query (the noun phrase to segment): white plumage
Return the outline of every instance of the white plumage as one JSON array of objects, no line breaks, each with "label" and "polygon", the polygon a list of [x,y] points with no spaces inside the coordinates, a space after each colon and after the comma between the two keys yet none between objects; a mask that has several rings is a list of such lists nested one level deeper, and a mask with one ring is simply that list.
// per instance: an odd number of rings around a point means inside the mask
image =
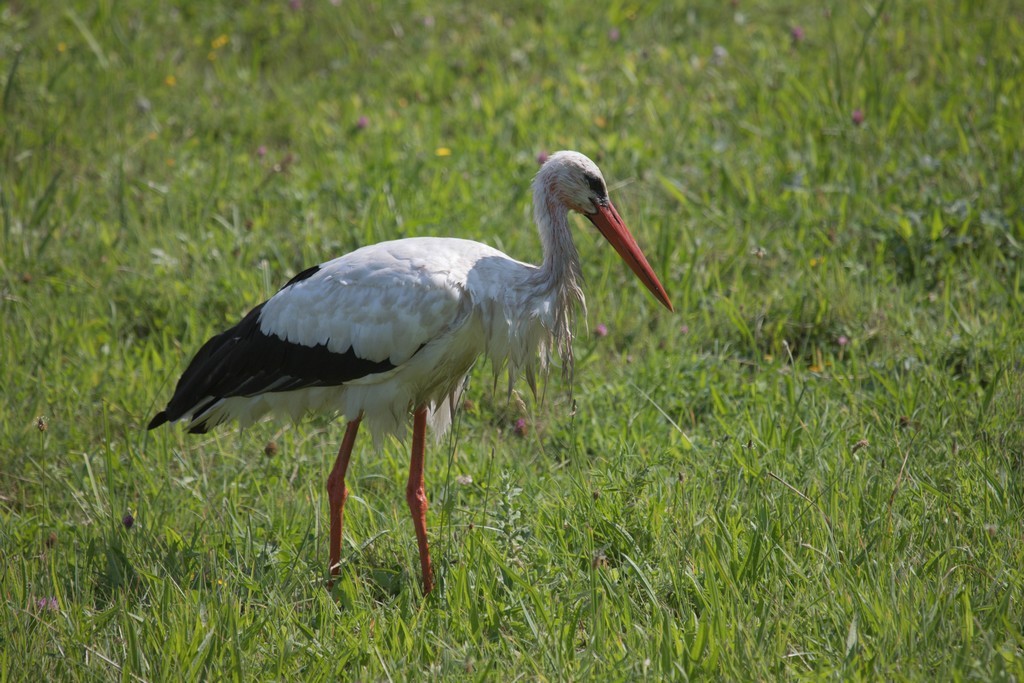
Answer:
[{"label": "white plumage", "polygon": [[344,475],[359,424],[364,421],[377,439],[386,434],[402,435],[410,413],[414,414],[413,460],[407,497],[416,525],[426,592],[433,586],[425,527],[426,499],[422,489],[423,430],[428,422],[437,436],[446,430],[470,368],[481,355],[488,357],[496,377],[507,368],[510,387],[523,374],[533,388],[536,365],[545,370],[552,355],[558,353],[567,371],[572,371],[572,325],[577,306],[584,306],[578,257],[569,229],[568,212],[574,209],[590,219],[659,301],[672,310],[666,293],[609,199],[601,172],[591,160],[577,152],[560,152],[550,157],[534,180],[534,215],[545,251],[542,266],[525,264],[481,243],[455,238],[413,238],[373,244],[300,273],[265,303],[252,310],[238,325],[206,342],[185,371],[168,406],[151,421],[150,429],[168,421],[187,420],[191,431],[202,432],[230,418],[246,424],[270,412],[298,418],[309,411],[343,414],[350,425],[327,487],[331,495],[331,562],[335,572],[340,551],[341,512],[346,494]]}]

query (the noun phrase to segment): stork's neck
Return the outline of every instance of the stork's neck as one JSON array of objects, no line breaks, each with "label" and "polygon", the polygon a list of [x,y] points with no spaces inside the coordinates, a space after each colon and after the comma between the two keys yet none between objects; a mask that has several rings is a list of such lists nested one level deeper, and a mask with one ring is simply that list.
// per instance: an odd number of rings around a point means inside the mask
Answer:
[{"label": "stork's neck", "polygon": [[543,260],[538,276],[538,285],[546,285],[549,293],[557,292],[563,297],[581,299],[580,284],[582,279],[578,253],[571,236],[567,207],[553,193],[548,186],[538,182],[534,189],[534,218],[541,238],[543,251]]},{"label": "stork's neck", "polygon": [[572,340],[577,305],[585,311],[585,300],[581,287],[582,277],[578,254],[570,232],[567,207],[539,177],[534,185],[534,216],[542,242],[543,260],[541,267],[531,277],[529,291],[534,305],[540,304],[534,310],[544,312],[536,319],[547,331],[550,340],[541,346],[542,364],[546,366],[548,356],[554,351],[561,357],[563,375],[571,379],[574,363]]}]

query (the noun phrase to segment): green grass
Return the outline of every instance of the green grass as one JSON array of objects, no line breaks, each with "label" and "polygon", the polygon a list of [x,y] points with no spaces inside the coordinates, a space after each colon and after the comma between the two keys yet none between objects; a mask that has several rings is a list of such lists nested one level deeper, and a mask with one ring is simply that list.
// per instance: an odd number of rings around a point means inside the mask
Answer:
[{"label": "green grass", "polygon": [[[0,22],[0,681],[54,679],[642,680],[685,679],[1021,680],[1024,676],[1024,297],[1024,14],[1015,2],[724,2],[455,4],[284,3],[52,2],[3,4]],[[481,239],[525,260],[540,259],[527,192],[540,150],[579,149],[602,165],[618,208],[646,248],[679,312],[662,311],[602,241],[579,222],[592,332],[579,331],[574,387],[552,374],[542,402],[509,403],[480,371],[454,432],[428,451],[429,524],[440,589],[422,598],[415,544],[403,497],[407,452],[396,443],[377,453],[363,443],[351,467],[341,580],[326,592],[326,476],[342,431],[324,419],[190,437],[175,429],[144,431],[193,351],[302,268],[372,241],[428,233]]]}]

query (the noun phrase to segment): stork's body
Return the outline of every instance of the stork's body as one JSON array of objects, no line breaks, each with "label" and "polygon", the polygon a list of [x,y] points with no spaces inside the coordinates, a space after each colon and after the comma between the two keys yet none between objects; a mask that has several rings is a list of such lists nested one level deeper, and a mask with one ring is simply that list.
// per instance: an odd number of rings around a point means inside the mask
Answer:
[{"label": "stork's body", "polygon": [[[402,433],[411,406],[429,406],[433,429],[443,431],[449,418],[449,403],[475,360],[486,352],[498,369],[507,361],[513,375],[527,362],[532,362],[554,326],[559,290],[556,286],[545,296],[528,296],[531,278],[539,278],[540,269],[511,259],[493,248],[469,240],[423,237],[374,244],[302,272],[236,326],[211,340],[197,356],[194,375],[202,390],[177,392],[167,410],[172,420],[189,414],[193,431],[203,432],[232,417],[247,424],[269,412],[299,417],[310,411],[329,411],[362,418],[375,436]],[[208,347],[210,359],[202,359]],[[207,398],[206,406],[195,399]]]},{"label": "stork's body", "polygon": [[364,421],[375,437],[401,433],[411,412],[414,429],[407,499],[417,532],[425,593],[433,586],[425,523],[426,497],[423,488],[423,454],[427,423],[439,434],[447,428],[468,371],[479,356],[487,355],[496,374],[507,367],[510,383],[523,374],[532,386],[537,362],[543,370],[552,354],[559,354],[567,368],[572,366],[572,323],[576,306],[583,304],[579,263],[568,225],[568,210],[581,211],[594,223],[656,297],[671,310],[667,295],[609,200],[602,176],[594,163],[576,152],[552,154],[534,181],[534,212],[544,247],[544,262],[538,267],[517,261],[497,250],[477,242],[451,238],[414,238],[378,243],[304,271],[234,327],[206,342],[184,373],[167,408],[151,420],[150,429],[168,421],[189,420],[190,431],[203,432],[230,418],[246,424],[269,412],[300,417],[308,411],[344,415],[349,425],[328,482],[331,527],[330,550],[331,573],[338,568],[347,465],[360,424]]}]

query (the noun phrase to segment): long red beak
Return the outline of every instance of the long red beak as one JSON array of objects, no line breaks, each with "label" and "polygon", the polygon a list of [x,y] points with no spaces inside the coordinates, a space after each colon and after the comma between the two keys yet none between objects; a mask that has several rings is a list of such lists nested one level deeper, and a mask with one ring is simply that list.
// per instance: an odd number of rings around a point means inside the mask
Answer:
[{"label": "long red beak", "polygon": [[653,295],[670,311],[674,310],[666,292],[641,250],[633,236],[610,201],[606,200],[605,204],[598,204],[598,211],[586,217],[591,221]]}]

